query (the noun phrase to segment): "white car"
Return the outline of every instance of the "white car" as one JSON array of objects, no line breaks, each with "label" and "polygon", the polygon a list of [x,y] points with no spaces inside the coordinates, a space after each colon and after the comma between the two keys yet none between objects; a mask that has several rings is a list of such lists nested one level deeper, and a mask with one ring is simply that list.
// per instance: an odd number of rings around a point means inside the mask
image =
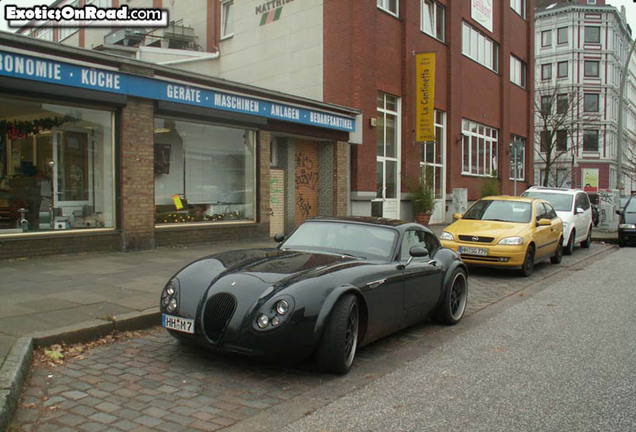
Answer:
[{"label": "white car", "polygon": [[593,225],[591,204],[587,193],[579,189],[568,189],[533,186],[525,191],[522,196],[541,198],[550,202],[563,222],[563,238],[564,254],[571,255],[575,244],[579,242],[582,248],[589,248],[591,243],[592,229]]}]

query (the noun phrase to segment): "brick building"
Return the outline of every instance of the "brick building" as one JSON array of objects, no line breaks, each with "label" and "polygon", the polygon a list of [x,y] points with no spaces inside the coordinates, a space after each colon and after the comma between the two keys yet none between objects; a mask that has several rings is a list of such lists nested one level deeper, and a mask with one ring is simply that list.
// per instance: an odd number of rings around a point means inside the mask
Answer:
[{"label": "brick building", "polygon": [[[538,108],[536,118],[535,180],[538,185],[546,182],[552,186],[587,188],[588,191],[595,192],[601,189],[618,189],[619,168],[623,195],[636,189],[636,107],[634,103],[636,96],[636,55],[627,63],[627,57],[633,41],[632,30],[627,24],[624,9],[621,13],[603,0],[555,1],[538,1],[536,12],[536,101]],[[623,97],[623,146],[618,149],[620,88],[623,67],[628,66]],[[619,151],[623,157],[619,163]]]},{"label": "brick building", "polygon": [[[533,182],[533,157],[529,143],[533,143],[534,31],[534,1],[522,0],[386,0],[346,2],[333,0],[284,0],[274,1],[190,0],[186,2],[162,0],[127,0],[128,7],[159,7],[169,9],[172,23],[168,29],[81,29],[71,34],[68,29],[23,29],[24,33],[82,47],[98,49],[216,77],[220,77],[335,104],[354,107],[362,111],[362,146],[351,146],[349,214],[412,218],[408,194],[409,186],[418,181],[426,166],[432,171],[438,203],[432,221],[450,220],[450,198],[454,189],[466,189],[469,201],[478,198],[485,183],[495,182],[504,194],[520,191]],[[416,140],[416,87],[416,61],[425,53],[435,53],[433,114],[427,117],[427,125],[434,133],[426,142]],[[274,139],[273,152],[289,151],[290,141]],[[512,142],[519,142],[516,171],[510,168]],[[122,0],[85,0],[101,6],[119,6]],[[55,4],[71,4],[72,0],[58,0]]]},{"label": "brick building", "polygon": [[48,254],[108,250],[128,250],[238,239],[265,238],[314,215],[345,215],[347,211],[347,180],[349,143],[355,141],[357,110],[123,57],[0,32],[0,259]]}]

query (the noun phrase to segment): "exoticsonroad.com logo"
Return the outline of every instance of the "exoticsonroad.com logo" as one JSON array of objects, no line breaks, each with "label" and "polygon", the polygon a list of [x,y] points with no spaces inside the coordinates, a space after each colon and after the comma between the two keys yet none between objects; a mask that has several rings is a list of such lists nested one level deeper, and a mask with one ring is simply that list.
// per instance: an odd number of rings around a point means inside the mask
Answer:
[{"label": "exoticsonroad.com logo", "polygon": [[44,26],[103,27],[167,27],[169,22],[168,10],[143,8],[134,9],[124,5],[117,8],[102,8],[91,5],[86,5],[82,7],[76,7],[68,5],[57,7],[49,7],[42,5],[30,7],[21,7],[16,5],[6,4],[4,8],[5,16],[9,26],[14,28],[27,26],[40,27]]}]

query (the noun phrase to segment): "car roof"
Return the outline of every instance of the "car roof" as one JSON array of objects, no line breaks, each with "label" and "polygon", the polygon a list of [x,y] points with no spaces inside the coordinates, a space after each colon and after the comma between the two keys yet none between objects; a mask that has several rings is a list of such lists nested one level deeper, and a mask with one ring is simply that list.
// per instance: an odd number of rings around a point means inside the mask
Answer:
[{"label": "car roof", "polygon": [[513,196],[505,195],[499,195],[497,196],[490,196],[482,198],[480,199],[485,200],[495,200],[508,201],[523,202],[530,203],[537,200],[541,200],[541,199],[530,197]]},{"label": "car roof", "polygon": [[524,192],[532,191],[535,192],[545,192],[561,194],[567,194],[569,195],[581,192],[586,194],[586,192],[580,189],[576,189],[570,188],[571,189],[563,188],[550,187],[538,186],[533,186],[529,188]]},{"label": "car roof", "polygon": [[396,229],[401,232],[402,232],[412,227],[423,228],[427,231],[432,232],[428,227],[412,222],[396,219],[360,216],[345,216],[341,217],[325,216],[319,216],[308,219],[303,222],[319,221],[326,222],[340,222],[360,224],[389,227]]}]

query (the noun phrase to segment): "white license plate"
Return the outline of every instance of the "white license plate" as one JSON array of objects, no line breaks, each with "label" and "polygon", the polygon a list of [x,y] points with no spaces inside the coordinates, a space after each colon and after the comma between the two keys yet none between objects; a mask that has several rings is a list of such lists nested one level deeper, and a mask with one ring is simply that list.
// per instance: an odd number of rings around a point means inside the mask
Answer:
[{"label": "white license plate", "polygon": [[162,326],[168,329],[174,330],[191,334],[194,334],[194,320],[163,314],[162,315]]},{"label": "white license plate", "polygon": [[460,247],[459,250],[460,254],[476,255],[483,256],[487,256],[488,254],[488,249],[486,248],[470,247]]}]

